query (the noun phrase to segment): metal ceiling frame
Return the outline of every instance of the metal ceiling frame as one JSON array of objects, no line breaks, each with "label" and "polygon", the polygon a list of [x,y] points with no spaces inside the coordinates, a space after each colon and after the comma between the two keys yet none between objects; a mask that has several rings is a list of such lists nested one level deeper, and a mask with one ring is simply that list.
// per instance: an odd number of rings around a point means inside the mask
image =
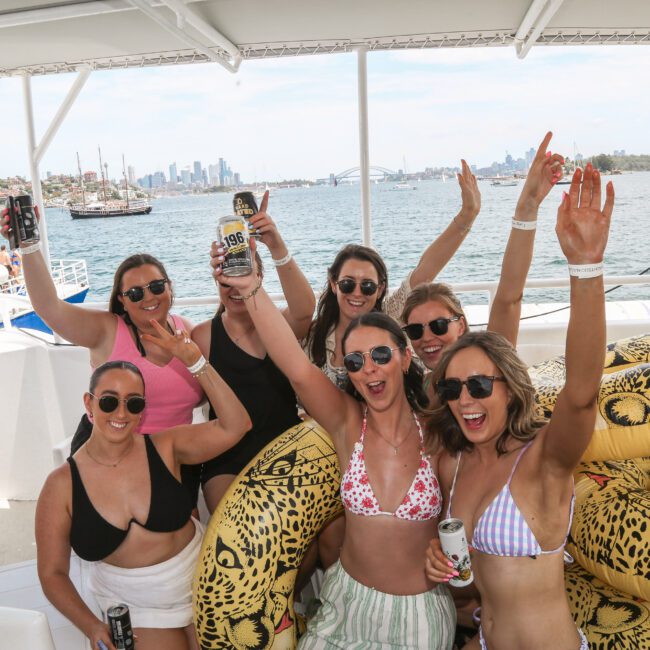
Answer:
[{"label": "metal ceiling frame", "polygon": [[534,45],[550,21],[565,0],[533,0],[526,14],[515,35],[515,47],[518,58],[523,59]]}]

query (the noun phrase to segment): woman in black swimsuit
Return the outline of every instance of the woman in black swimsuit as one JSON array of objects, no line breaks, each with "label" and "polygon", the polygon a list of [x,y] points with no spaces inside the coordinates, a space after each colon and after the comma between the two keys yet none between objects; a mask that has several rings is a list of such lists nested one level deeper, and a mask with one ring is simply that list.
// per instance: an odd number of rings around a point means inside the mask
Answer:
[{"label": "woman in black swimsuit", "polygon": [[107,627],[85,604],[69,577],[71,547],[81,558],[92,562],[89,586],[103,611],[122,601],[129,606],[133,626],[138,638],[138,650],[189,650],[196,647],[192,628],[191,583],[203,533],[198,523],[191,518],[192,504],[189,494],[180,482],[180,464],[198,464],[234,446],[250,426],[250,418],[233,392],[204,358],[184,330],[173,336],[152,319],[156,335],[142,335],[186,364],[220,414],[220,420],[196,425],[183,425],[157,433],[154,439],[136,432],[145,403],[145,386],[140,371],[130,362],[112,361],[100,366],[93,374],[83,402],[93,426],[90,438],[68,461],[50,474],[40,494],[36,514],[36,533],[39,579],[48,600],[89,638],[93,650],[103,647],[114,650]]}]

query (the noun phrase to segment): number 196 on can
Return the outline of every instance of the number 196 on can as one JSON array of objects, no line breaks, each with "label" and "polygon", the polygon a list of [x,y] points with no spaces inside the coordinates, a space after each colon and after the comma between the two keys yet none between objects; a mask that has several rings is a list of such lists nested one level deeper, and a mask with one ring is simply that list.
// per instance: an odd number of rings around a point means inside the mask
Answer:
[{"label": "number 196 on can", "polygon": [[250,247],[249,234],[247,224],[242,217],[234,216],[227,216],[219,219],[218,224],[218,237],[223,244],[226,250],[225,258],[222,267],[222,274],[225,276],[240,276],[249,275],[252,271],[252,255]]}]

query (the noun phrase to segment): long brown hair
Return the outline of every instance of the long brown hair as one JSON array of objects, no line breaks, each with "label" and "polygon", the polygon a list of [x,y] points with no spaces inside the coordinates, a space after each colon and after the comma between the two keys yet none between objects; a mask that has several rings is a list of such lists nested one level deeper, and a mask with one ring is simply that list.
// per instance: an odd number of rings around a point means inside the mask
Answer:
[{"label": "long brown hair", "polygon": [[338,253],[328,271],[328,278],[324,289],[319,298],[316,311],[316,317],[310,327],[307,337],[307,351],[313,363],[318,367],[326,366],[326,340],[330,330],[338,324],[340,315],[337,297],[332,289],[330,281],[337,281],[342,267],[347,260],[354,259],[371,263],[377,271],[379,284],[383,286],[377,297],[373,311],[382,311],[384,298],[388,287],[388,275],[386,266],[380,255],[373,249],[365,246],[354,244],[348,244]]},{"label": "long brown hair", "polygon": [[[502,455],[507,451],[506,447],[509,436],[525,442],[533,439],[546,421],[539,416],[535,402],[535,390],[530,379],[526,366],[517,354],[515,349],[505,337],[494,332],[480,331],[465,334],[445,350],[439,362],[432,372],[431,379],[434,388],[439,380],[445,378],[448,366],[453,357],[461,350],[469,348],[479,348],[494,363],[506,381],[506,385],[511,395],[508,405],[508,411],[505,429],[496,441],[497,454]],[[427,427],[427,446],[435,447],[439,439],[447,451],[454,454],[467,449],[472,449],[474,445],[465,438],[459,425],[446,403],[441,403],[434,409]]]}]

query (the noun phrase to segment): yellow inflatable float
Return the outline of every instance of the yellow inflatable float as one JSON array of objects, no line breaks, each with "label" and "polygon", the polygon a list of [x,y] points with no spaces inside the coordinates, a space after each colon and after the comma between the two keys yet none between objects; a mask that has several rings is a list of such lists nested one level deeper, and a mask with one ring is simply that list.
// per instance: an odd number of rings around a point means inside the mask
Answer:
[{"label": "yellow inflatable float", "polygon": [[[342,511],[339,495],[340,469],[329,435],[309,419],[272,441],[237,477],[212,517],[205,535],[194,584],[195,623],[201,650],[292,650],[297,645],[297,621],[293,606],[294,581],[304,554],[321,528]],[[576,506],[568,548],[578,561],[566,570],[565,582],[574,617],[589,639],[591,650],[650,650],[650,610],[647,601],[650,591],[650,358],[650,335],[608,345],[605,373],[601,385],[598,416],[594,439],[576,473]],[[565,379],[564,359],[560,357],[530,369],[540,409],[549,416]]]}]

